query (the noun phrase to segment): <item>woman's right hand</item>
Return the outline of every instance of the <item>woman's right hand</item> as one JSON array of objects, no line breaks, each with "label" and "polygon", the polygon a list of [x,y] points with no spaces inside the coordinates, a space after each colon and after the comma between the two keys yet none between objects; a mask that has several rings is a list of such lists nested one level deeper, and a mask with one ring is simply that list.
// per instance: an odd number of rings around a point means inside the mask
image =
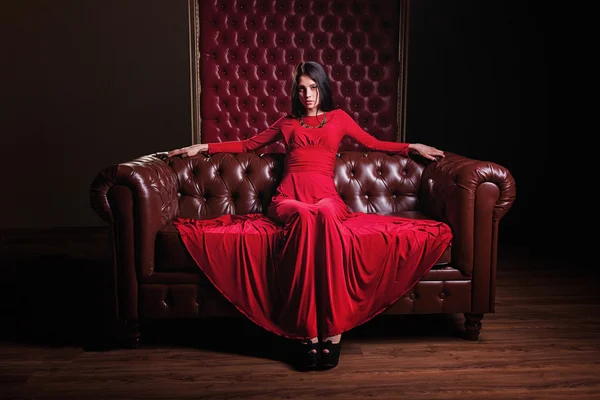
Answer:
[{"label": "woman's right hand", "polygon": [[179,155],[183,157],[190,157],[195,155],[201,152],[208,152],[208,144],[197,144],[174,150],[168,152],[168,157]]}]

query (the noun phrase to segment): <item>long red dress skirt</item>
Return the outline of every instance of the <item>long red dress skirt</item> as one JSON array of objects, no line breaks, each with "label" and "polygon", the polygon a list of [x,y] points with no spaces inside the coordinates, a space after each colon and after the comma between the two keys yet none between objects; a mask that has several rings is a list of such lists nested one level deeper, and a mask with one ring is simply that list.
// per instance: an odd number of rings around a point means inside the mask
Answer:
[{"label": "long red dress skirt", "polygon": [[448,226],[441,222],[362,213],[350,213],[339,196],[330,196],[311,204],[285,198],[271,204],[268,214],[226,215],[210,220],[178,219],[175,223],[188,250],[201,269],[216,288],[249,319],[266,330],[285,337],[298,339],[331,336],[345,332],[369,320],[386,309],[413,287],[431,268],[450,244],[452,235]]}]

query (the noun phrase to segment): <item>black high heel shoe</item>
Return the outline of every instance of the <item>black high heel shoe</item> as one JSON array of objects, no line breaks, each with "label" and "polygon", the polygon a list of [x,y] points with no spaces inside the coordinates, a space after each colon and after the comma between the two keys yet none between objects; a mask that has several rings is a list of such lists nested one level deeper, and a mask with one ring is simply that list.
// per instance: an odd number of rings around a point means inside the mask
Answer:
[{"label": "black high heel shoe", "polygon": [[309,341],[307,342],[300,342],[299,348],[298,369],[302,371],[316,370],[319,366],[320,360],[320,347],[318,342],[314,343]]},{"label": "black high heel shoe", "polygon": [[[331,340],[326,340],[322,345],[321,351],[322,351],[322,356],[321,354],[322,360],[323,368],[327,369],[334,368],[338,365],[339,361],[340,354],[341,348],[341,340],[338,344],[333,344]],[[328,353],[324,352],[323,350],[328,350]]]}]

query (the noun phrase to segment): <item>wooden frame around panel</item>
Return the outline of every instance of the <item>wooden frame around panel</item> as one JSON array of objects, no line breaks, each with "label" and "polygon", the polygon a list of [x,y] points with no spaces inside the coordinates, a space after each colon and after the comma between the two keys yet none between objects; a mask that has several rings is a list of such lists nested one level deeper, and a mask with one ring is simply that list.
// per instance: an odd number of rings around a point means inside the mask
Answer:
[{"label": "wooden frame around panel", "polygon": [[199,72],[200,57],[198,41],[199,33],[199,0],[188,0],[188,20],[189,42],[190,78],[191,112],[191,133],[192,144],[196,144],[201,143],[201,129],[200,106],[200,96],[201,88]]},{"label": "wooden frame around panel", "polygon": [[[201,130],[200,101],[201,85],[199,72],[200,66],[200,56],[198,43],[199,29],[199,0],[188,0],[189,55],[190,65],[191,124],[192,144],[201,143]],[[400,4],[398,61],[399,65],[397,104],[397,122],[398,128],[397,137],[397,141],[402,142],[406,142],[406,109],[407,87],[408,46],[409,24],[409,6],[410,0],[398,0]]]},{"label": "wooden frame around panel", "polygon": [[407,89],[407,77],[408,55],[409,20],[410,0],[400,0],[399,35],[399,43],[398,60],[399,64],[398,87],[397,110],[397,124],[398,128],[397,137],[397,142],[406,142],[406,111]]}]

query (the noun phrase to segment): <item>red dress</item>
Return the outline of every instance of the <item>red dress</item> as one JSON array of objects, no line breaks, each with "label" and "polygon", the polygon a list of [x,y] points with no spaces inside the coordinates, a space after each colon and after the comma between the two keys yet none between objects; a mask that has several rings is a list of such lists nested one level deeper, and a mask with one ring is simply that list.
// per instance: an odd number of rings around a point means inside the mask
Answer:
[{"label": "red dress", "polygon": [[[335,160],[340,142],[345,135],[352,137],[370,149],[408,155],[408,144],[380,141],[360,128],[350,116],[341,110],[327,112],[327,123],[321,128],[303,128],[297,119],[284,117],[259,134],[247,140],[209,144],[209,153],[251,151],[282,139],[286,146],[284,174],[266,214],[226,215],[211,220],[177,219],[176,225],[186,247],[201,269],[216,288],[250,320],[269,331],[282,336],[298,339],[331,336],[345,332],[373,318],[400,298],[426,274],[450,244],[452,235],[449,227],[442,222],[372,214],[350,212],[336,190],[333,177]],[[318,125],[317,117],[303,119],[307,125]]]}]

